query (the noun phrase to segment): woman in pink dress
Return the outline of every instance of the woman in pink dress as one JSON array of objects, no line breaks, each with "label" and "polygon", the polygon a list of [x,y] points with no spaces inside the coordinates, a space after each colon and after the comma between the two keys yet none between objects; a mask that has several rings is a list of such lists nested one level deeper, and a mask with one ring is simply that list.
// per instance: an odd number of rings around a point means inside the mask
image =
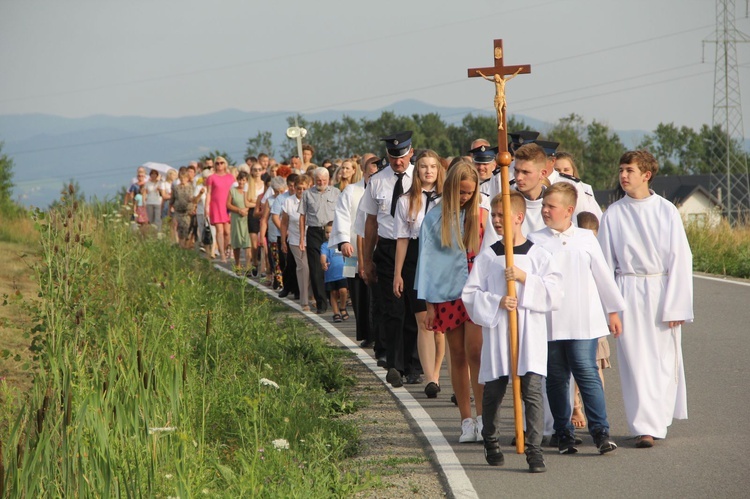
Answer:
[{"label": "woman in pink dress", "polygon": [[215,173],[206,179],[206,185],[207,189],[205,215],[216,230],[216,239],[222,263],[226,263],[226,250],[230,240],[230,216],[227,210],[227,201],[231,187],[235,180],[234,176],[227,170],[227,162],[225,158],[219,156],[215,158],[214,162],[215,168]]}]

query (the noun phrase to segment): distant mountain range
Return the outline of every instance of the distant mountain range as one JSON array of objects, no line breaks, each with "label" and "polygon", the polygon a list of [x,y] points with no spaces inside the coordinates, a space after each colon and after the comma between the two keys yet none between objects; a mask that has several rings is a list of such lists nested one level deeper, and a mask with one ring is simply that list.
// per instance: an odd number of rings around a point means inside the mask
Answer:
[{"label": "distant mountain range", "polygon": [[[294,111],[264,112],[246,112],[232,109],[204,115],[173,118],[122,117],[99,115],[82,118],[66,118],[44,114],[0,115],[0,140],[5,142],[3,152],[14,159],[14,196],[26,205],[45,207],[58,197],[63,183],[72,178],[78,181],[85,195],[102,198],[113,195],[123,186],[129,184],[137,166],[150,160],[178,166],[216,149],[228,152],[235,160],[241,160],[245,150],[247,139],[264,130],[272,132],[278,151],[286,140],[287,117],[295,115]],[[310,121],[334,121],[346,115],[356,118],[376,119],[384,111],[392,111],[398,115],[437,113],[448,123],[459,123],[467,113],[490,114],[487,110],[433,106],[416,100],[404,100],[383,108],[369,111],[327,111],[303,115]],[[627,147],[634,147],[647,132],[639,130],[616,131]],[[531,127],[543,133],[553,125],[527,116],[516,115]]]}]

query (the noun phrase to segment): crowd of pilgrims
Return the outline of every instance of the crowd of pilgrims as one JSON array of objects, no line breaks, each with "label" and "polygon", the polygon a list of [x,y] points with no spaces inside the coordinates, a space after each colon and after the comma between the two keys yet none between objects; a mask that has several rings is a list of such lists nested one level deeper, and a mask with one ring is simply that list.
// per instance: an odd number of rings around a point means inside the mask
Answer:
[{"label": "crowd of pilgrims", "polygon": [[[542,441],[563,454],[575,454],[582,443],[575,430],[587,427],[599,454],[615,451],[606,411],[602,370],[609,367],[609,334],[618,341],[618,364],[628,428],[637,448],[648,448],[665,436],[673,418],[687,419],[686,390],[681,348],[681,324],[692,321],[692,257],[677,208],[648,189],[659,165],[648,151],[629,151],[622,156],[617,173],[623,197],[602,213],[589,185],[580,180],[574,158],[534,132],[510,133],[510,227],[504,227],[500,168],[496,162],[497,148],[482,138],[473,141],[465,157],[443,158],[433,150],[414,151],[411,131],[384,137],[386,155],[371,154],[313,164],[314,148],[305,144],[301,155],[281,164],[263,154],[234,169],[221,157],[188,165],[162,181],[158,172],[141,170],[127,194],[137,224],[159,226],[166,215],[171,215],[170,235],[185,249],[195,248],[224,263],[233,262],[236,273],[261,280],[284,298],[296,300],[303,311],[327,314],[330,306],[333,322],[349,321],[351,308],[361,348],[371,348],[390,385],[424,384],[424,395],[432,400],[441,394],[440,371],[446,356],[453,393],[450,397],[460,413],[459,443],[482,442],[488,465],[503,465],[499,410],[512,372],[508,341],[508,313],[517,312],[519,378],[524,406],[526,459],[531,473],[546,471]],[[513,240],[514,266],[505,267],[505,240]],[[510,280],[518,290],[514,298],[507,290]]]}]

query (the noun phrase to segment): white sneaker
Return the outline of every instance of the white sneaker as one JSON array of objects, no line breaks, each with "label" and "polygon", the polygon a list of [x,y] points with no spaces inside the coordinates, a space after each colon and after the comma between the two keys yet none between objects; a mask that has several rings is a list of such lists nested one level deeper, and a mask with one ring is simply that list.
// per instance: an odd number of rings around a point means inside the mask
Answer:
[{"label": "white sneaker", "polygon": [[482,416],[477,416],[476,421],[476,441],[479,442],[483,442],[482,429],[483,431],[483,423]]},{"label": "white sneaker", "polygon": [[461,428],[462,432],[459,438],[459,443],[476,442],[476,421],[472,418],[467,418],[462,421]]}]

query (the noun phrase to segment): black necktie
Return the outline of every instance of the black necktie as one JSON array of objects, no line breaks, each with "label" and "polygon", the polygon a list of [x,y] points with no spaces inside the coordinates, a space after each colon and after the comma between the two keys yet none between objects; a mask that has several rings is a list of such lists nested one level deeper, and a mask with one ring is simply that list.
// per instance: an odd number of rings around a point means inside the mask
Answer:
[{"label": "black necktie", "polygon": [[391,203],[390,214],[392,217],[395,215],[396,205],[399,198],[403,193],[403,187],[402,180],[405,173],[394,173],[398,178],[393,191],[392,199]]},{"label": "black necktie", "polygon": [[429,209],[430,205],[430,203],[435,201],[436,200],[442,196],[439,194],[437,194],[433,191],[423,191],[426,197],[425,211],[425,215],[426,215]]}]

